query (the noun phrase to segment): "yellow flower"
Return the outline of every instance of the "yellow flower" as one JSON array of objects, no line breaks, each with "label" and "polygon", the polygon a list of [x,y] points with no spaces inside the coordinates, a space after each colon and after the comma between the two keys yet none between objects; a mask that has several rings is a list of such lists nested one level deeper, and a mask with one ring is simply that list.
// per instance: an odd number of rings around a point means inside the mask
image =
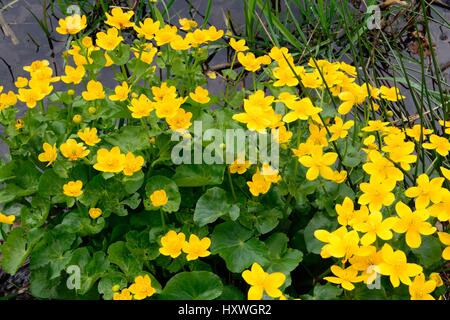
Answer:
[{"label": "yellow flower", "polygon": [[191,112],[186,112],[183,108],[179,108],[173,116],[166,118],[166,121],[168,125],[169,125],[171,130],[176,131],[183,131],[187,129],[191,126],[191,122],[192,114]]},{"label": "yellow flower", "polygon": [[168,201],[168,198],[166,193],[165,190],[162,189],[154,191],[150,196],[150,198],[151,204],[155,207],[160,207],[166,205]]},{"label": "yellow flower", "polygon": [[189,261],[195,260],[199,258],[200,257],[206,257],[210,255],[211,254],[208,250],[211,244],[211,240],[207,237],[205,237],[201,239],[199,239],[196,235],[193,234],[189,236],[189,241],[184,243],[182,248],[183,252],[187,254],[186,259]]},{"label": "yellow flower", "polygon": [[165,25],[165,26],[157,31],[155,35],[156,44],[157,46],[161,46],[170,42],[176,39],[177,33],[178,31],[176,26]]},{"label": "yellow flower", "polygon": [[177,96],[176,87],[174,86],[168,86],[166,82],[162,82],[160,87],[155,86],[151,88],[154,100],[158,102],[163,100],[165,98],[176,98]]},{"label": "yellow flower", "polygon": [[449,154],[450,150],[450,143],[448,139],[443,137],[438,136],[434,134],[433,133],[430,137],[430,142],[428,143],[423,143],[422,145],[425,149],[436,150],[437,153],[444,157],[445,157]]},{"label": "yellow flower", "polygon": [[102,210],[99,208],[90,208],[89,212],[89,216],[93,219],[97,219],[99,217],[103,214]]},{"label": "yellow flower", "polygon": [[[260,57],[256,58],[254,54],[250,52],[246,54],[242,52],[239,52],[237,57],[239,62],[244,68],[246,70],[251,72],[255,72],[259,70],[260,69],[262,64],[267,64],[271,63],[268,61],[264,61],[267,59]],[[268,62],[269,63],[264,63],[264,62]]]},{"label": "yellow flower", "polygon": [[78,197],[82,195],[83,194],[82,187],[83,189],[83,185],[82,181],[78,180],[76,181],[71,181],[66,184],[63,185],[63,192],[66,196],[71,197]]},{"label": "yellow flower", "polygon": [[130,92],[130,88],[126,82],[125,81],[120,85],[115,87],[115,93],[114,95],[110,95],[109,98],[112,101],[124,101],[128,99],[128,96]]},{"label": "yellow flower", "polygon": [[86,157],[90,152],[91,151],[85,149],[87,148],[82,144],[84,143],[79,143],[74,139],[68,139],[67,141],[60,146],[60,150],[63,156],[67,158],[72,161],[75,161],[82,158]]},{"label": "yellow flower", "polygon": [[246,47],[246,43],[245,39],[241,39],[237,41],[233,38],[231,38],[229,44],[236,52],[244,52],[248,50],[249,49],[247,45]]},{"label": "yellow flower", "polygon": [[428,129],[424,127],[419,124],[417,124],[412,127],[413,128],[408,128],[406,129],[406,133],[408,136],[414,138],[418,143],[421,139],[424,140],[425,138],[425,136],[433,133],[433,131],[432,129]]},{"label": "yellow flower", "polygon": [[56,144],[51,145],[47,143],[44,143],[43,146],[44,153],[39,154],[38,158],[40,162],[48,162],[47,166],[50,166],[57,158],[57,151]]},{"label": "yellow flower", "polygon": [[275,129],[274,128],[273,134],[274,140],[279,144],[283,144],[289,142],[291,139],[293,134],[292,132],[287,130],[285,126],[281,126]]},{"label": "yellow flower", "polygon": [[0,213],[0,223],[2,223],[12,225],[14,222],[16,218],[16,216],[12,215],[6,215],[2,213]]},{"label": "yellow flower", "polygon": [[188,31],[192,29],[197,27],[198,25],[196,21],[189,19],[185,18],[181,18],[180,20],[179,18],[180,29],[185,30],[183,31]]},{"label": "yellow flower", "polygon": [[87,85],[87,90],[82,92],[82,96],[84,100],[89,101],[91,101],[99,99],[104,99],[105,97],[105,92],[104,92],[102,83],[98,81],[92,80],[90,80]]},{"label": "yellow flower", "polygon": [[313,88],[311,89],[320,88],[323,84],[322,77],[318,71],[313,71],[315,72],[304,73],[300,74],[301,80],[302,83],[305,88]]},{"label": "yellow flower", "polygon": [[429,204],[431,202],[435,204],[440,202],[444,195],[445,191],[442,187],[444,180],[442,177],[434,178],[430,181],[427,174],[421,174],[417,179],[417,186],[411,187],[405,191],[405,195],[410,198],[416,198],[415,202],[416,208],[421,209],[426,208]]},{"label": "yellow flower", "polygon": [[22,127],[23,129],[25,125],[23,119],[17,119],[15,124],[15,128],[18,130],[22,129]]},{"label": "yellow flower", "polygon": [[247,184],[252,195],[256,197],[260,195],[260,194],[264,194],[268,192],[270,188],[271,184],[270,182],[265,179],[264,175],[262,175],[259,171],[252,175],[252,181],[248,181]]},{"label": "yellow flower", "polygon": [[363,103],[367,96],[367,89],[364,85],[360,86],[356,84],[353,84],[347,88],[345,88],[349,91],[345,91],[339,94],[339,99],[344,102],[339,106],[338,111],[340,114],[344,115],[350,112],[354,105]]},{"label": "yellow flower", "polygon": [[111,14],[105,12],[107,19],[105,22],[107,24],[118,29],[128,28],[133,26],[134,24],[130,20],[134,14],[134,12],[130,10],[130,11],[125,12],[120,8],[113,8],[111,12]]},{"label": "yellow flower", "polygon": [[413,277],[423,272],[423,268],[419,265],[412,263],[408,263],[406,255],[403,251],[399,250],[394,251],[390,245],[385,243],[381,250],[383,262],[381,262],[379,266],[381,274],[389,276],[392,284],[395,288],[399,286],[401,282],[407,285],[411,285],[411,281],[410,277]]},{"label": "yellow flower", "polygon": [[191,99],[198,103],[203,104],[209,103],[210,99],[208,90],[201,87],[202,86],[197,86],[194,92],[192,92],[188,95],[192,98]]},{"label": "yellow flower", "polygon": [[353,221],[355,217],[354,203],[353,202],[349,197],[345,197],[344,201],[340,204],[335,204],[335,208],[337,215],[337,220],[340,225],[345,226],[351,226]]},{"label": "yellow flower", "polygon": [[332,135],[329,140],[330,142],[338,139],[341,138],[341,139],[347,137],[348,133],[348,130],[354,126],[354,121],[350,120],[344,123],[342,119],[339,117],[335,117],[334,120],[334,124],[329,127],[329,130]]},{"label": "yellow flower", "polygon": [[233,174],[236,173],[240,174],[244,174],[251,165],[252,164],[248,161],[242,160],[244,159],[239,159],[234,160],[232,164],[229,167],[229,172]]},{"label": "yellow flower", "polygon": [[113,296],[113,300],[132,300],[132,296],[129,290],[130,289],[124,288],[120,293],[116,292],[114,292]]},{"label": "yellow flower", "polygon": [[438,232],[438,236],[441,242],[446,246],[447,246],[442,253],[442,255],[443,259],[448,260],[450,260],[450,234],[445,232]]},{"label": "yellow flower", "polygon": [[178,35],[177,36],[173,38],[173,39],[170,43],[171,48],[174,50],[181,51],[188,50],[191,46],[190,40],[188,38],[184,38]]},{"label": "yellow flower", "polygon": [[393,235],[391,231],[394,225],[397,221],[394,217],[390,217],[384,220],[382,214],[378,211],[370,213],[370,214],[365,222],[354,224],[353,228],[357,231],[364,233],[364,234],[361,238],[361,245],[367,246],[375,242],[377,237],[383,240],[388,240],[392,239]]},{"label": "yellow flower", "polygon": [[208,36],[208,41],[215,41],[219,39],[224,35],[224,31],[222,30],[217,30],[215,26],[211,26],[206,30],[207,38]]},{"label": "yellow flower", "polygon": [[446,167],[441,166],[440,169],[442,173],[442,174],[446,179],[450,181],[450,169],[444,168]]},{"label": "yellow flower", "polygon": [[66,75],[61,77],[61,80],[65,83],[70,84],[68,83],[78,84],[80,83],[85,75],[85,69],[83,66],[79,66],[75,68],[70,66],[65,66],[65,71]]},{"label": "yellow flower", "polygon": [[405,96],[401,95],[399,89],[395,87],[389,88],[385,86],[381,86],[379,90],[380,90],[380,97],[389,101],[396,102],[396,101],[405,99]]},{"label": "yellow flower", "polygon": [[153,59],[157,52],[157,48],[153,46],[152,42],[145,44],[142,48],[138,49],[139,48],[132,48],[135,57],[148,64],[152,64]]},{"label": "yellow flower", "polygon": [[169,256],[173,258],[176,258],[181,254],[182,248],[185,242],[185,234],[181,232],[179,233],[174,232],[176,231],[170,230],[166,235],[161,238],[161,245],[162,245],[159,251],[162,255]]},{"label": "yellow flower", "polygon": [[138,276],[135,278],[135,282],[129,287],[129,291],[134,295],[134,299],[137,300],[142,300],[148,297],[151,297],[156,291],[156,289],[152,287],[150,277],[147,275],[143,276]]},{"label": "yellow flower", "polygon": [[281,176],[277,173],[279,173],[279,170],[276,170],[271,167],[268,163],[263,163],[261,170],[261,174],[263,175],[265,180],[270,183],[277,183],[281,180]]},{"label": "yellow flower", "polygon": [[362,166],[364,171],[368,173],[371,176],[375,176],[382,180],[386,180],[403,181],[404,176],[401,170],[396,167],[392,162],[387,159],[379,152],[375,150],[373,150],[368,153],[368,161]]},{"label": "yellow flower", "polygon": [[130,152],[128,152],[125,157],[125,162],[123,172],[123,174],[127,176],[131,176],[135,173],[141,170],[143,165],[144,165],[144,158],[141,156],[135,156]]},{"label": "yellow flower", "polygon": [[35,107],[36,106],[38,101],[42,100],[45,96],[45,94],[44,94],[39,91],[32,89],[26,89],[22,88],[18,90],[18,94],[17,98],[21,101],[25,103],[26,103],[27,107],[31,109]]},{"label": "yellow flower", "polygon": [[[18,77],[15,83],[15,86],[18,88],[23,88],[27,86],[28,84],[28,79],[24,77]],[[1,90],[0,90],[1,93],[3,91]],[[0,88],[2,88],[1,86]]]},{"label": "yellow flower", "polygon": [[89,146],[93,146],[100,142],[101,140],[97,135],[97,129],[95,128],[89,129],[91,128],[85,128],[83,129],[78,131],[77,135],[78,135],[81,140]]},{"label": "yellow flower", "polygon": [[123,40],[123,36],[119,36],[119,32],[118,29],[114,28],[110,28],[105,32],[98,32],[96,35],[97,39],[96,42],[99,47],[107,51],[111,51],[115,49]]},{"label": "yellow flower", "polygon": [[17,97],[15,93],[11,91],[7,92],[9,93],[4,93],[0,94],[0,111],[3,110],[8,107],[11,106],[15,105],[17,102]]},{"label": "yellow flower", "polygon": [[442,120],[439,120],[439,124],[443,127],[443,131],[447,134],[450,134],[450,123],[449,119],[446,119],[446,121]]},{"label": "yellow flower", "polygon": [[335,284],[339,284],[346,290],[352,291],[355,287],[353,283],[361,282],[363,280],[361,276],[358,276],[358,271],[351,267],[344,269],[336,265],[331,266],[331,268],[332,273],[337,277],[325,277],[324,280],[328,280],[327,281]]},{"label": "yellow flower", "polygon": [[286,277],[283,273],[279,272],[275,272],[270,274],[264,271],[262,267],[256,262],[252,264],[252,265],[250,270],[243,270],[242,275],[243,279],[251,286],[248,292],[248,300],[262,300],[264,292],[269,296],[273,298],[278,298],[282,296],[282,292],[279,288],[282,286],[286,279]]},{"label": "yellow flower", "polygon": [[306,174],[306,178],[311,181],[316,180],[320,176],[328,180],[332,179],[334,175],[333,171],[330,167],[336,160],[338,156],[337,153],[329,152],[324,154],[321,147],[316,147],[311,151],[311,155],[307,155],[303,156],[298,159],[301,164],[306,167],[309,168]]},{"label": "yellow flower", "polygon": [[436,284],[436,287],[440,287],[440,286],[444,285],[444,283],[439,273],[435,272],[431,273],[429,277],[431,279],[429,280],[433,280]]},{"label": "yellow flower", "polygon": [[394,202],[395,198],[394,194],[391,192],[395,187],[396,184],[394,180],[380,180],[373,178],[371,178],[369,183],[361,183],[360,188],[363,193],[358,199],[358,203],[364,205],[368,205],[371,212],[378,211],[384,206],[389,206]]},{"label": "yellow flower", "polygon": [[109,151],[103,148],[97,151],[97,158],[96,162],[93,167],[98,171],[113,173],[118,173],[124,170],[125,162],[125,155],[121,153],[120,147],[114,147]]},{"label": "yellow flower", "polygon": [[137,32],[139,37],[143,37],[147,40],[152,40],[157,31],[159,30],[160,26],[160,22],[158,21],[154,21],[150,18],[146,18],[143,22],[139,22],[139,28],[138,26],[134,26],[134,30]]},{"label": "yellow flower", "polygon": [[151,112],[154,108],[154,104],[150,101],[148,97],[143,94],[141,94],[138,99],[134,98],[131,100],[131,104],[132,105],[127,108],[132,112],[132,117],[138,119],[149,116]]},{"label": "yellow flower", "polygon": [[312,124],[309,125],[309,131],[310,135],[307,139],[306,143],[316,146],[324,147],[328,146],[327,133],[326,129],[327,128]]},{"label": "yellow flower", "polygon": [[429,293],[431,293],[435,290],[436,286],[436,281],[432,280],[425,281],[425,277],[423,273],[422,273],[418,275],[417,275],[409,286],[409,292],[411,296],[411,300],[435,300],[435,298]]},{"label": "yellow flower", "polygon": [[59,26],[55,28],[57,29],[56,30],[59,34],[66,35],[68,34],[73,35],[78,33],[87,27],[87,19],[85,15],[81,16],[77,14],[74,15],[65,17],[64,19],[59,19],[58,24],[59,22]]},{"label": "yellow flower", "polygon": [[294,66],[290,65],[285,62],[279,62],[279,66],[273,69],[273,75],[276,80],[273,84],[275,87],[288,86],[292,87],[297,86],[299,82],[298,77],[305,72],[304,67]]},{"label": "yellow flower", "polygon": [[186,100],[186,98],[175,98],[171,96],[167,96],[162,99],[162,100],[155,104],[155,110],[157,117],[161,119],[168,118],[175,116],[178,111],[180,107]]},{"label": "yellow flower", "polygon": [[310,98],[304,98],[300,100],[287,103],[286,106],[292,111],[288,113],[283,117],[283,121],[289,123],[299,119],[302,120],[308,120],[310,117],[319,113],[323,110],[322,109],[314,106]]},{"label": "yellow flower", "polygon": [[315,238],[322,242],[327,243],[322,248],[320,253],[322,258],[330,258],[328,257],[342,258],[345,262],[350,258],[355,255],[360,255],[364,252],[365,248],[360,248],[359,243],[360,239],[358,233],[354,230],[348,231],[346,227],[340,227],[340,228],[331,233],[325,230],[316,230],[314,233]]}]

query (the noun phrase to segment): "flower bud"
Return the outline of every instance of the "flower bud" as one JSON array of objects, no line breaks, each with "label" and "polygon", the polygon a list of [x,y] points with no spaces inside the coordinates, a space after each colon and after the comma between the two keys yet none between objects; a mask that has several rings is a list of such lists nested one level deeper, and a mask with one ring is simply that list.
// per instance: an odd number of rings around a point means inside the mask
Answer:
[{"label": "flower bud", "polygon": [[77,124],[80,124],[81,123],[83,119],[81,115],[80,114],[76,114],[75,116],[74,114],[72,121]]}]

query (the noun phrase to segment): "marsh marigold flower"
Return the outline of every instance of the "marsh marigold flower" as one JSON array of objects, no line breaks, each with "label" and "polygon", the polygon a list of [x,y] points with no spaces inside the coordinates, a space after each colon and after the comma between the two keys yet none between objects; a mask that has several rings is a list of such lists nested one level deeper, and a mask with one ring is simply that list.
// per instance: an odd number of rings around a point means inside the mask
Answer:
[{"label": "marsh marigold flower", "polygon": [[14,222],[16,218],[16,216],[12,215],[6,215],[2,213],[0,213],[0,223],[12,225]]},{"label": "marsh marigold flower", "polygon": [[165,26],[157,31],[155,35],[156,44],[157,46],[161,46],[170,42],[176,39],[177,33],[178,31],[176,26],[165,25]]},{"label": "marsh marigold flower", "polygon": [[134,26],[134,30],[137,32],[139,37],[143,37],[147,40],[152,40],[157,31],[160,29],[160,23],[159,21],[155,21],[151,18],[146,18],[143,22],[139,22],[139,24]]},{"label": "marsh marigold flower", "polygon": [[439,135],[432,134],[429,139],[431,141],[428,143],[423,143],[422,145],[425,149],[436,150],[437,153],[444,157],[445,157],[449,154],[450,150],[450,143],[448,139],[448,138],[437,136]]},{"label": "marsh marigold flower", "polygon": [[249,49],[247,45],[246,47],[246,43],[245,39],[235,40],[237,39],[231,38],[229,44],[236,52],[244,52],[248,50]]},{"label": "marsh marigold flower", "polygon": [[421,274],[417,275],[409,286],[409,292],[411,296],[411,300],[435,300],[435,298],[429,293],[431,293],[435,290],[436,286],[436,282],[435,281],[431,279],[427,281],[425,281],[425,276],[422,272]]},{"label": "marsh marigold flower", "polygon": [[185,18],[182,18],[178,20],[178,21],[181,27],[179,28],[185,31],[188,31],[192,29],[197,27],[198,25],[198,23],[194,20],[189,19]]},{"label": "marsh marigold flower", "polygon": [[61,80],[65,83],[69,84],[71,83],[75,84],[79,84],[82,80],[85,75],[85,68],[82,66],[78,66],[75,68],[70,66],[66,66],[65,69],[65,75],[61,77]]},{"label": "marsh marigold flower", "polygon": [[399,286],[401,282],[407,285],[411,285],[411,280],[410,278],[422,273],[423,269],[421,266],[413,263],[408,263],[406,255],[403,251],[399,250],[394,251],[390,245],[385,243],[381,250],[383,262],[379,266],[381,274],[389,276],[392,284],[395,288]]},{"label": "marsh marigold flower", "polygon": [[182,248],[185,242],[185,234],[181,232],[179,233],[176,232],[172,230],[171,229],[168,233],[161,238],[161,247],[159,251],[162,255],[169,256],[173,258],[177,258],[181,253],[182,252]]},{"label": "marsh marigold flower", "polygon": [[239,175],[244,174],[251,165],[252,164],[248,161],[241,160],[239,159],[235,159],[232,164],[230,164],[229,168],[229,172],[233,174],[236,173],[241,174]]},{"label": "marsh marigold flower", "polygon": [[332,179],[334,175],[333,170],[329,167],[334,164],[338,157],[337,153],[333,152],[323,153],[322,149],[321,147],[317,147],[311,150],[311,155],[306,155],[299,158],[299,162],[304,166],[308,168],[308,170],[306,174],[306,178],[311,181],[316,180],[320,176],[328,180]]},{"label": "marsh marigold flower", "polygon": [[71,197],[78,197],[82,195],[83,194],[82,187],[83,189],[83,185],[82,181],[78,180],[76,181],[71,181],[66,184],[63,185],[63,192],[66,196]]},{"label": "marsh marigold flower", "polygon": [[450,260],[450,234],[445,232],[438,232],[438,236],[442,244],[444,244],[446,247],[442,253],[442,258],[446,260]]},{"label": "marsh marigold flower", "polygon": [[93,219],[96,219],[102,215],[103,213],[103,211],[99,208],[90,208],[88,214],[89,212],[89,216]]},{"label": "marsh marigold flower", "polygon": [[111,14],[105,12],[107,19],[105,22],[106,24],[116,28],[118,29],[122,29],[132,27],[134,24],[130,20],[134,14],[134,12],[130,10],[130,11],[125,12],[120,8],[114,8],[111,10]]},{"label": "marsh marigold flower", "polygon": [[113,147],[110,151],[106,149],[102,148],[97,151],[97,161],[93,167],[98,171],[113,173],[118,173],[124,170],[125,162],[125,155],[121,153],[120,147]]},{"label": "marsh marigold flower", "polygon": [[346,290],[352,291],[355,287],[353,283],[357,283],[362,281],[364,279],[360,276],[358,276],[358,270],[351,267],[344,269],[336,265],[331,266],[331,271],[335,276],[324,277],[324,280],[335,284],[339,284]]},{"label": "marsh marigold flower", "polygon": [[379,211],[384,206],[389,206],[393,203],[395,199],[395,195],[391,191],[395,188],[396,182],[390,179],[388,180],[379,180],[375,178],[371,178],[369,183],[361,183],[360,188],[363,193],[358,199],[358,203],[364,205],[368,205],[371,212],[372,211]]},{"label": "marsh marigold flower", "polygon": [[260,194],[264,194],[268,192],[269,191],[271,186],[271,182],[267,181],[263,175],[258,170],[252,177],[252,181],[248,181],[247,184],[252,195],[256,197],[260,195]]},{"label": "marsh marigold flower", "polygon": [[82,141],[87,145],[89,146],[93,146],[100,142],[101,140],[97,135],[97,129],[95,128],[85,128],[81,130],[79,130],[77,134]]},{"label": "marsh marigold flower", "polygon": [[119,33],[118,29],[114,28],[110,28],[105,32],[98,32],[96,35],[97,41],[96,39],[97,46],[107,51],[111,51],[115,49],[123,40],[123,37],[119,35]]},{"label": "marsh marigold flower", "polygon": [[51,145],[48,143],[44,143],[43,146],[44,153],[39,154],[38,158],[40,162],[48,162],[47,166],[50,166],[57,158],[57,151],[56,144]]},{"label": "marsh marigold flower", "polygon": [[175,114],[171,117],[166,118],[166,121],[172,131],[183,131],[187,129],[191,126],[191,122],[192,114],[191,112],[186,112],[183,108],[179,108]]},{"label": "marsh marigold flower", "polygon": [[421,209],[426,208],[430,202],[435,203],[439,203],[443,197],[445,193],[445,189],[442,188],[442,184],[444,183],[444,178],[440,177],[434,178],[430,180],[427,174],[422,174],[416,179],[417,186],[410,187],[405,191],[405,195],[410,198],[415,198],[416,208]]},{"label": "marsh marigold flower", "polygon": [[82,92],[82,96],[84,100],[89,101],[91,101],[105,98],[105,94],[102,83],[98,81],[92,80],[90,80],[87,85],[87,90]]},{"label": "marsh marigold flower", "polygon": [[126,82],[125,81],[120,85],[115,87],[115,94],[109,96],[109,99],[112,101],[124,101],[128,99],[128,96],[130,92],[130,88]]},{"label": "marsh marigold flower", "polygon": [[58,23],[60,24],[57,28],[56,26],[56,32],[63,35],[69,35],[67,34],[73,35],[78,33],[87,27],[87,19],[85,15],[81,16],[77,14],[74,15],[65,17],[64,19],[59,19]]},{"label": "marsh marigold flower", "polygon": [[144,158],[141,156],[136,156],[134,155],[130,152],[128,152],[125,157],[125,161],[124,165],[123,174],[126,176],[131,176],[135,173],[141,170],[143,165],[144,165]]},{"label": "marsh marigold flower", "polygon": [[131,100],[131,104],[132,105],[127,108],[132,112],[132,117],[138,119],[149,116],[152,111],[154,108],[154,104],[148,97],[143,94],[141,94],[138,99],[134,98]]},{"label": "marsh marigold flower", "polygon": [[147,275],[143,275],[145,276],[138,276],[135,278],[135,282],[128,288],[130,292],[134,295],[134,299],[137,300],[142,300],[148,297],[150,297],[156,292],[155,288],[152,287],[151,282],[151,278]]},{"label": "marsh marigold flower", "polygon": [[162,189],[154,191],[150,196],[150,198],[151,204],[155,207],[161,207],[167,204],[168,200],[167,194],[166,194],[165,190]]},{"label": "marsh marigold flower", "polygon": [[91,151],[87,150],[83,143],[79,143],[74,139],[68,139],[65,143],[61,144],[60,149],[62,155],[72,161],[75,161],[82,158],[86,157],[90,152]]},{"label": "marsh marigold flower", "polygon": [[207,237],[200,239],[196,235],[192,234],[189,238],[188,242],[185,241],[182,248],[183,252],[187,254],[186,259],[189,261],[195,260],[199,258],[200,257],[206,257],[210,255],[211,254],[209,250],[208,250],[211,244],[211,240]]},{"label": "marsh marigold flower", "polygon": [[197,86],[195,89],[195,91],[190,93],[189,95],[191,99],[198,103],[203,104],[209,103],[210,99],[208,90],[201,87],[202,86]]},{"label": "marsh marigold flower", "polygon": [[270,274],[264,271],[262,267],[256,262],[252,264],[252,265],[250,270],[243,270],[242,275],[243,279],[251,286],[249,290],[247,295],[249,300],[261,300],[265,292],[269,297],[278,298],[282,296],[282,292],[279,288],[282,286],[286,279],[286,277],[283,273],[279,272],[275,272]]},{"label": "marsh marigold flower", "polygon": [[124,288],[120,293],[118,292],[114,292],[113,296],[113,300],[132,300],[133,297],[132,297],[131,293],[128,288]]}]

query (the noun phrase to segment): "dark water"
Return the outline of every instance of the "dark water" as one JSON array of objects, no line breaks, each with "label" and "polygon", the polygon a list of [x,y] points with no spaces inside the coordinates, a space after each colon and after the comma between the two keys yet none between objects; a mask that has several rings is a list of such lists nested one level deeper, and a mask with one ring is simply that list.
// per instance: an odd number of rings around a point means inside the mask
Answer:
[{"label": "dark water", "polygon": [[[0,28],[0,85],[4,86],[4,90],[15,89],[13,82],[19,76],[27,74],[22,69],[24,65],[29,65],[33,60],[45,59],[49,60],[57,74],[61,74],[62,68],[61,54],[66,48],[66,37],[52,32],[50,42],[37,20],[47,15],[48,29],[53,31],[57,24],[57,17],[53,16],[51,10],[44,11],[43,1],[35,0],[0,0],[0,23],[2,15],[14,36],[6,36],[7,30]],[[226,29],[225,16],[228,11],[234,22],[238,32],[242,31],[239,25],[244,21],[243,0],[214,0],[209,22],[221,29]],[[207,6],[207,0],[177,0],[171,9],[170,18],[172,23],[176,23],[179,17],[194,17],[197,21],[201,22]],[[431,27],[436,50],[442,67],[450,65],[450,30],[441,28],[435,22]],[[450,21],[450,11],[439,9],[440,13],[446,21]],[[216,57],[212,64],[223,62],[226,54],[222,53]],[[450,83],[450,66],[444,70],[447,79]],[[212,93],[221,90],[221,84],[217,86],[211,86]],[[6,148],[0,143],[0,157],[4,156]]]}]

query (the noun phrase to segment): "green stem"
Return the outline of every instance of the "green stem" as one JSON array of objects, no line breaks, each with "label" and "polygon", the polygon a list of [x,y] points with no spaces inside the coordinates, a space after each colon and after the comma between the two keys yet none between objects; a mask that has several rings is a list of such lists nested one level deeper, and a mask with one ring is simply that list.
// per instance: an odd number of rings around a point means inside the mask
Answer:
[{"label": "green stem", "polygon": [[237,199],[234,188],[230,172],[228,171],[230,170],[227,170],[229,185],[230,183],[230,187],[234,201],[235,201],[236,203]]}]

